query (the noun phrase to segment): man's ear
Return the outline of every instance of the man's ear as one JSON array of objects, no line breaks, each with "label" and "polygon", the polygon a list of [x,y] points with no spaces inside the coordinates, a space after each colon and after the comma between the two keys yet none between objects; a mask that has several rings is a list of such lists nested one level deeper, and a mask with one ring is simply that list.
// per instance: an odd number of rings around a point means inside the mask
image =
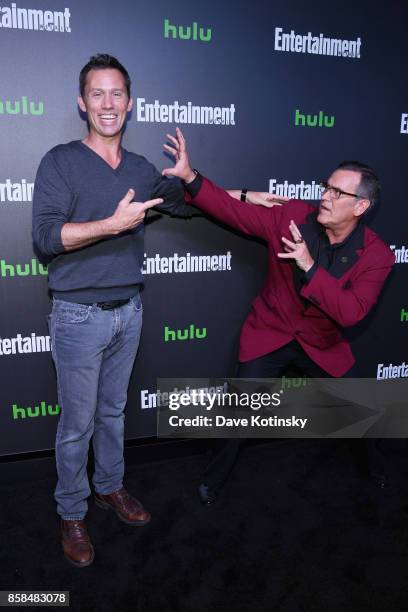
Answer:
[{"label": "man's ear", "polygon": [[354,209],[354,215],[359,217],[360,216],[361,216],[369,209],[370,205],[370,200],[366,198],[358,200]]},{"label": "man's ear", "polygon": [[77,101],[79,107],[82,112],[86,112],[86,107],[84,102],[82,96],[78,96]]},{"label": "man's ear", "polygon": [[128,104],[127,108],[127,112],[130,112],[132,110],[133,106],[133,98],[130,98]]}]

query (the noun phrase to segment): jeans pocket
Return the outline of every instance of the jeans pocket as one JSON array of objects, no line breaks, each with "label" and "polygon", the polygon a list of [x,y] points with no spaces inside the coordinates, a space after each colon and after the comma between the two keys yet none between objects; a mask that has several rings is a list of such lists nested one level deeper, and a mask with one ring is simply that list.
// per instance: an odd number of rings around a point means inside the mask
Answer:
[{"label": "jeans pocket", "polygon": [[136,312],[138,312],[142,310],[142,303],[140,295],[140,293],[138,293],[138,294],[131,298],[130,301],[134,308]]},{"label": "jeans pocket", "polygon": [[54,310],[55,320],[57,323],[70,324],[76,324],[81,323],[87,320],[92,307],[91,305],[86,305],[74,303],[71,303],[60,300],[54,302]]}]

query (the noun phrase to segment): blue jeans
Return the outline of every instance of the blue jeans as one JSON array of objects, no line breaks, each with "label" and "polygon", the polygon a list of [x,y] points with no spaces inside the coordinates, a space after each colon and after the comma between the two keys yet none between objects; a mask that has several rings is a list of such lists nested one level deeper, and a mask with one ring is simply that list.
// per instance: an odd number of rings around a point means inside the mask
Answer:
[{"label": "blue jeans", "polygon": [[53,357],[57,374],[58,396],[61,413],[56,436],[56,457],[58,480],[55,495],[57,510],[63,519],[83,519],[87,510],[87,497],[91,494],[87,473],[89,443],[92,436],[95,461],[94,486],[98,493],[108,494],[122,488],[124,469],[123,449],[124,433],[124,409],[126,404],[128,385],[138,347],[142,323],[142,307],[140,296],[136,295],[129,303],[113,310],[103,310],[95,305],[84,305],[55,299],[49,322]]}]

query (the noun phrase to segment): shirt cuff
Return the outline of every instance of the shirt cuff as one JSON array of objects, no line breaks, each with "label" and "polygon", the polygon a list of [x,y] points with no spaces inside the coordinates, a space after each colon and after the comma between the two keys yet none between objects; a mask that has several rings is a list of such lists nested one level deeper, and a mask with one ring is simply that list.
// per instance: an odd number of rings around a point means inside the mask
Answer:
[{"label": "shirt cuff", "polygon": [[187,193],[193,198],[198,194],[200,190],[202,185],[203,177],[197,172],[196,176],[192,182],[188,183],[189,184],[184,183],[184,188]]},{"label": "shirt cuff", "polygon": [[308,284],[313,277],[317,270],[318,266],[316,262],[315,262],[311,268],[306,272],[304,274],[304,282]]},{"label": "shirt cuff", "polygon": [[65,248],[62,242],[62,238],[61,233],[63,225],[67,222],[58,222],[53,225],[49,234],[46,253],[51,254],[57,255],[64,252]]}]

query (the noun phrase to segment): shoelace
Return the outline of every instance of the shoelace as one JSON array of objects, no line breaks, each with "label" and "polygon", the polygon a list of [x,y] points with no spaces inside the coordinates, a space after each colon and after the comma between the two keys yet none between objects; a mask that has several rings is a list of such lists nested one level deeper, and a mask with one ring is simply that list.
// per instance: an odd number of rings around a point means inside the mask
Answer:
[{"label": "shoelace", "polygon": [[66,532],[69,537],[75,536],[76,539],[79,540],[86,542],[88,541],[88,536],[83,525],[80,524],[76,521],[69,521],[70,524]]},{"label": "shoelace", "polygon": [[129,503],[136,506],[138,509],[142,509],[142,507],[140,503],[128,493],[126,489],[122,489],[118,491],[117,490],[116,496],[119,502],[125,506],[125,505]]}]

